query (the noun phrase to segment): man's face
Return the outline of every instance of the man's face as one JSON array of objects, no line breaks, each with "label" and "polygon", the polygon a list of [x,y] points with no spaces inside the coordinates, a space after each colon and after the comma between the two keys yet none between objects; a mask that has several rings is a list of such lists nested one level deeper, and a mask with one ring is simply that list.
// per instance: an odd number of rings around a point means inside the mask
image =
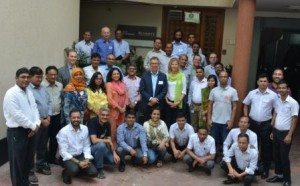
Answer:
[{"label": "man's face", "polygon": [[198,54],[199,52],[199,48],[201,47],[197,44],[193,44],[192,47],[193,52],[194,54]]},{"label": "man's face", "polygon": [[209,56],[209,60],[210,64],[215,64],[216,63],[218,59],[216,54],[212,53],[214,54],[212,54]]},{"label": "man's face", "polygon": [[180,67],[184,68],[186,66],[187,62],[188,61],[186,56],[180,56],[179,61],[179,63]]},{"label": "man's face", "polygon": [[50,84],[54,84],[57,78],[57,76],[58,74],[56,70],[52,69],[50,70],[46,73],[46,79]]},{"label": "man's face", "polygon": [[117,30],[115,34],[116,41],[117,40],[119,41],[122,40],[123,35],[121,30]]},{"label": "man's face", "polygon": [[248,147],[249,142],[248,141],[246,137],[241,137],[239,138],[238,139],[238,146],[242,152],[246,151]]},{"label": "man's face", "polygon": [[185,125],[186,121],[185,117],[179,117],[181,118],[177,118],[177,123],[180,129],[183,129]]},{"label": "man's face", "polygon": [[176,32],[175,35],[175,40],[176,42],[180,42],[182,38],[182,33],[180,32]]},{"label": "man's face", "polygon": [[86,42],[90,42],[91,40],[91,33],[89,32],[85,32],[83,35],[83,37]]},{"label": "man's face", "polygon": [[162,43],[160,39],[156,39],[154,42],[154,49],[156,50],[160,50],[162,46]]},{"label": "man's face", "polygon": [[30,80],[33,85],[36,86],[40,86],[43,79],[43,75],[33,75],[32,77],[31,75],[31,80]]},{"label": "man's face", "polygon": [[115,63],[115,57],[114,56],[110,54],[111,55],[107,55],[106,62],[107,65],[109,66],[113,66]]},{"label": "man's face", "polygon": [[159,61],[156,59],[152,59],[150,62],[150,70],[155,73],[158,71],[159,65]]},{"label": "man's face", "polygon": [[68,53],[70,54],[67,56],[67,59],[68,63],[71,67],[74,66],[77,60],[77,53],[73,51]]},{"label": "man's face", "polygon": [[97,67],[98,67],[100,62],[100,58],[98,57],[94,57],[91,59],[91,63],[92,67],[96,68]]},{"label": "man's face", "polygon": [[282,80],[283,80],[284,77],[283,74],[282,70],[278,69],[274,71],[272,77],[274,83],[278,83]]},{"label": "man's face", "polygon": [[193,42],[195,42],[195,35],[191,34],[188,36],[187,42],[188,40],[188,44],[192,45]]},{"label": "man's face", "polygon": [[224,71],[223,70],[223,69],[222,65],[217,65],[216,64],[215,69],[217,75],[221,73],[220,72]]},{"label": "man's face", "polygon": [[197,135],[198,133],[198,135],[200,142],[202,142],[207,138],[208,134],[207,130],[203,129],[199,129]]},{"label": "man's face", "polygon": [[21,74],[17,77],[16,78],[16,84],[22,89],[27,89],[25,88],[29,85],[30,75],[27,73],[23,73]]},{"label": "man's face", "polygon": [[246,131],[248,129],[249,125],[249,119],[245,117],[241,117],[239,121],[238,125],[241,130]]},{"label": "man's face", "polygon": [[128,75],[131,76],[135,76],[137,71],[137,68],[133,66],[129,66],[127,70]]},{"label": "man's face", "polygon": [[81,116],[80,112],[73,112],[70,116],[70,120],[72,125],[74,128],[79,126],[81,122]]},{"label": "man's face", "polygon": [[108,27],[104,27],[103,29],[102,27],[101,34],[102,38],[105,40],[109,40],[111,33],[110,34],[110,29]]},{"label": "man's face", "polygon": [[196,72],[196,77],[200,80],[204,78],[204,73],[202,69],[197,69]]},{"label": "man's face", "polygon": [[227,85],[228,77],[228,73],[224,71],[223,71],[219,73],[219,80],[221,85]]},{"label": "man's face", "polygon": [[99,120],[100,124],[103,124],[107,122],[109,117],[109,112],[105,111],[102,111],[99,115]]},{"label": "man's face", "polygon": [[172,53],[173,49],[173,45],[169,43],[169,44],[166,45],[165,50],[166,54],[170,56]]},{"label": "man's face", "polygon": [[266,89],[268,85],[268,81],[267,77],[263,77],[265,78],[259,78],[257,82],[259,88],[262,89]]},{"label": "man's face", "polygon": [[193,61],[194,68],[195,67],[200,66],[201,58],[200,56],[194,56]]},{"label": "man's face", "polygon": [[132,127],[134,125],[136,117],[133,115],[129,114],[125,117],[125,121],[128,127]]},{"label": "man's face", "polygon": [[277,88],[278,93],[279,91],[280,96],[282,96],[283,97],[288,95],[289,91],[289,90],[286,84],[279,84]]}]

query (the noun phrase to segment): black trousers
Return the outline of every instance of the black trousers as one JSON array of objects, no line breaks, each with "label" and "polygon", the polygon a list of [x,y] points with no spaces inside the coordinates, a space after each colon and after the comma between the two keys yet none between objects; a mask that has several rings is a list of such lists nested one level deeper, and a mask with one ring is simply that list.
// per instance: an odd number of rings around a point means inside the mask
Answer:
[{"label": "black trousers", "polygon": [[[187,144],[184,146],[179,146],[175,141],[175,145],[176,149],[182,151],[186,149],[187,145]],[[173,158],[174,156],[173,150],[170,145],[167,149],[167,152],[172,155]]]},{"label": "black trousers", "polygon": [[275,167],[275,173],[278,174],[283,174],[283,177],[284,181],[289,182],[291,181],[291,172],[290,165],[289,154],[291,146],[291,144],[287,144],[284,142],[284,138],[285,138],[289,131],[282,131],[275,129],[273,131],[273,151]]},{"label": "black trousers", "polygon": [[[84,169],[80,168],[78,164],[77,164],[71,160],[67,160],[62,162],[63,166],[65,169],[66,174],[70,177],[74,177],[81,173],[88,176],[92,177],[96,177],[98,173],[97,169],[95,167],[92,162],[91,162],[89,167]],[[83,154],[77,156],[73,157],[76,158],[76,159],[82,161],[85,159]]]},{"label": "black trousers", "polygon": [[11,180],[13,186],[18,186],[29,185],[30,182],[29,182],[28,178],[30,170],[30,165],[33,164],[34,160],[34,140],[35,140],[34,136],[30,138],[28,138],[28,134],[30,131],[29,129],[25,129],[21,127],[17,127],[19,128],[8,128],[7,131],[8,150]]},{"label": "black trousers", "polygon": [[[165,114],[165,118],[164,122],[165,121],[168,128],[169,130],[170,128],[170,126],[176,122],[176,118],[179,112],[183,112],[183,109],[179,109],[179,107],[173,108],[172,108],[168,105],[166,105],[165,110],[166,110]],[[169,100],[169,101],[174,103],[174,101]],[[181,103],[184,104],[186,103]]]},{"label": "black trousers", "polygon": [[269,152],[272,152],[272,140],[270,139],[270,135],[272,131],[271,122],[271,120],[266,121],[262,122],[258,122],[250,118],[250,130],[251,130],[257,134],[258,150],[260,147],[260,155],[262,163],[263,163],[264,171],[269,171],[271,162],[273,158],[272,153]]},{"label": "black trousers", "polygon": [[[250,186],[251,184],[254,180],[255,179],[255,175],[248,175],[250,174],[247,175],[243,178],[244,186]],[[235,157],[232,157],[231,165],[235,171],[236,170],[239,174],[240,173],[244,172],[244,170],[239,169],[235,159]],[[227,175],[229,172],[227,165],[225,161],[221,161],[220,165],[222,169],[226,172]],[[228,179],[233,179],[230,177],[228,177]]]},{"label": "black trousers", "polygon": [[49,145],[48,160],[54,160],[56,159],[56,155],[58,147],[58,145],[56,137],[57,134],[61,128],[61,114],[56,115],[52,116],[51,115],[50,121],[51,119],[51,124],[49,125],[48,132]]}]

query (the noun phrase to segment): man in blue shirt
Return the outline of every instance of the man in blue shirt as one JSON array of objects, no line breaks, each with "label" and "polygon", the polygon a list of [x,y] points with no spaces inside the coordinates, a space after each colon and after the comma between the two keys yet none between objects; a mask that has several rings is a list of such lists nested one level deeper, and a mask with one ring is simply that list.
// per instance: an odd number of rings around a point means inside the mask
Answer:
[{"label": "man in blue shirt", "polygon": [[113,40],[114,46],[114,54],[116,57],[117,63],[124,67],[126,66],[130,59],[130,50],[128,42],[123,39],[123,34],[122,30],[117,28],[115,31],[115,40]]},{"label": "man in blue shirt", "polygon": [[139,164],[140,163],[147,164],[148,160],[147,153],[148,152],[146,135],[143,126],[135,122],[136,120],[136,116],[134,111],[132,110],[131,110],[125,113],[125,123],[122,124],[118,127],[117,132],[117,142],[119,147],[117,149],[117,153],[119,156],[121,160],[119,168],[120,173],[125,171],[125,156],[128,155],[132,156],[132,159],[133,163]]},{"label": "man in blue shirt", "polygon": [[101,30],[101,34],[102,38],[98,39],[95,43],[93,49],[93,53],[98,53],[101,57],[100,65],[105,65],[106,58],[108,54],[113,54],[114,50],[114,45],[113,41],[109,39],[111,34],[110,29],[107,27],[103,27]]}]

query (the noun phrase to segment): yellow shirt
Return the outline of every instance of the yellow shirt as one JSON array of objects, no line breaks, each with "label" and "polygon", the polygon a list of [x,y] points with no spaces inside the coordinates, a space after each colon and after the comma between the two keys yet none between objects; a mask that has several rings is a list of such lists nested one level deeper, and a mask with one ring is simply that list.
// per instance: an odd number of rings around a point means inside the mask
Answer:
[{"label": "yellow shirt", "polygon": [[[89,110],[93,110],[95,109],[99,110],[99,109],[104,107],[106,108],[108,107],[108,103],[106,94],[101,91],[101,89],[98,91],[94,92],[90,89],[88,87],[87,92],[88,98],[87,102],[87,106]],[[92,118],[96,116],[93,112],[90,112],[90,118]]]}]

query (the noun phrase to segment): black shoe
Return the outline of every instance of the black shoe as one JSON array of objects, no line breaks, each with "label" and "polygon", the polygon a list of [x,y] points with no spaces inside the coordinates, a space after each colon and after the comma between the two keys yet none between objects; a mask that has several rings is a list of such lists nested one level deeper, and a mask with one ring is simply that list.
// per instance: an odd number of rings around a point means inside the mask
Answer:
[{"label": "black shoe", "polygon": [[52,159],[48,160],[48,163],[51,164],[60,165],[60,164],[59,160],[55,158],[56,159]]},{"label": "black shoe", "polygon": [[64,169],[62,173],[63,181],[65,184],[71,184],[72,182],[70,177],[66,175],[65,170]]},{"label": "black shoe", "polygon": [[211,176],[211,170],[209,169],[205,169],[205,172],[207,176]]},{"label": "black shoe", "polygon": [[125,163],[123,163],[121,162],[118,169],[119,169],[119,172],[124,172],[125,170]]},{"label": "black shoe", "polygon": [[171,160],[174,164],[175,162],[176,164],[177,160],[173,155]]},{"label": "black shoe", "polygon": [[263,171],[261,174],[261,179],[265,179],[269,177],[269,171]]},{"label": "black shoe", "polygon": [[291,182],[285,182],[284,181],[283,186],[291,186]]},{"label": "black shoe", "polygon": [[231,184],[235,184],[237,182],[235,180],[231,179],[226,179],[228,180],[224,180],[223,183],[223,184],[227,185]]},{"label": "black shoe", "polygon": [[283,182],[283,178],[281,178],[276,175],[276,176],[266,179],[266,182],[272,183],[279,182]]},{"label": "black shoe", "polygon": [[195,169],[195,167],[190,166],[189,165],[188,172],[193,172]]},{"label": "black shoe", "polygon": [[50,167],[44,167],[42,168],[36,168],[36,172],[37,172],[41,174],[47,175],[51,175],[51,172]]}]

